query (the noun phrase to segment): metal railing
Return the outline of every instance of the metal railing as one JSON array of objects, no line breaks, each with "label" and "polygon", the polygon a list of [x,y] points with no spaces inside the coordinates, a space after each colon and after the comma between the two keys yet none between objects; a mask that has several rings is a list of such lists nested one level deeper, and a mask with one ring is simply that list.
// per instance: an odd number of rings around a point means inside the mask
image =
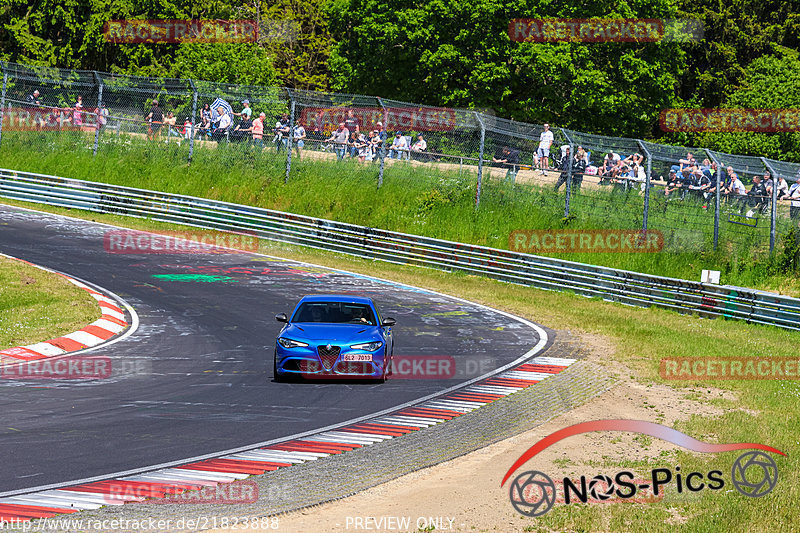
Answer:
[{"label": "metal railing", "polygon": [[582,295],[642,307],[652,306],[708,317],[724,317],[800,331],[800,299],[745,288],[716,285],[638,273],[509,251],[366,227],[324,219],[206,199],[5,169],[0,169],[0,197],[57,206],[150,219],[209,229],[252,232],[264,239],[392,263],[415,265],[451,271],[462,271],[508,282],[550,290],[569,291]]}]

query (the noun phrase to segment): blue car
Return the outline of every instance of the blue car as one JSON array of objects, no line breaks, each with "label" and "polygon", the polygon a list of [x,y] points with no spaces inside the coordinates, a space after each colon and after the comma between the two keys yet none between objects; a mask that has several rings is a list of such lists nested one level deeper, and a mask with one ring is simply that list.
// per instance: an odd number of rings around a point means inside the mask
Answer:
[{"label": "blue car", "polygon": [[383,318],[371,298],[336,295],[319,295],[302,297],[289,319],[285,313],[276,314],[276,320],[285,323],[276,340],[274,363],[274,380],[281,381],[291,377],[320,378],[332,378],[343,377],[385,380],[390,375],[393,350],[392,326],[396,323],[393,318]]}]

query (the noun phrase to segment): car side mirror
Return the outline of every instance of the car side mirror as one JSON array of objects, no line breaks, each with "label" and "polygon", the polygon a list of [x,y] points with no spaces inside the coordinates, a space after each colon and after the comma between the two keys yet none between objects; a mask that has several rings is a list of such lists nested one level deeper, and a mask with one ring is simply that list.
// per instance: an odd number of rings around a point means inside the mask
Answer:
[{"label": "car side mirror", "polygon": [[278,322],[281,322],[288,323],[289,320],[288,319],[287,315],[284,313],[280,313],[276,315],[275,318]]},{"label": "car side mirror", "polygon": [[393,318],[387,317],[382,320],[381,325],[385,327],[390,327],[395,325],[397,321]]}]

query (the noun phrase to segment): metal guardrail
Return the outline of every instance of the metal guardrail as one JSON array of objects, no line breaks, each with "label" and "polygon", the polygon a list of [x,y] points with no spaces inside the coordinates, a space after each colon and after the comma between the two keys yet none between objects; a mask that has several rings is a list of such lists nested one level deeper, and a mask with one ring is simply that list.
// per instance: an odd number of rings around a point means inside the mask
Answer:
[{"label": "metal guardrail", "polygon": [[207,229],[252,232],[265,239],[398,264],[407,264],[480,275],[507,282],[551,290],[570,291],[582,295],[642,307],[654,306],[707,317],[724,317],[800,331],[800,299],[739,287],[714,285],[672,278],[667,278],[610,268],[366,227],[329,220],[200,198],[39,174],[0,169],[0,197],[63,207],[151,219]]}]

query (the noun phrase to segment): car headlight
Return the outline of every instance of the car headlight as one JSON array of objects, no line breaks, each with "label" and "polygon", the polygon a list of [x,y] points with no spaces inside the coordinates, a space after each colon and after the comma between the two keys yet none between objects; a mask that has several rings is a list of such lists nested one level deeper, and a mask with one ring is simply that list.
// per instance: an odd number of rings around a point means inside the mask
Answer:
[{"label": "car headlight", "polygon": [[302,347],[306,347],[309,345],[306,343],[282,337],[278,338],[278,342],[282,347],[287,348]]},{"label": "car headlight", "polygon": [[375,342],[364,343],[352,345],[350,346],[352,349],[370,351],[374,351],[378,349],[384,345],[381,341],[373,341]]}]

